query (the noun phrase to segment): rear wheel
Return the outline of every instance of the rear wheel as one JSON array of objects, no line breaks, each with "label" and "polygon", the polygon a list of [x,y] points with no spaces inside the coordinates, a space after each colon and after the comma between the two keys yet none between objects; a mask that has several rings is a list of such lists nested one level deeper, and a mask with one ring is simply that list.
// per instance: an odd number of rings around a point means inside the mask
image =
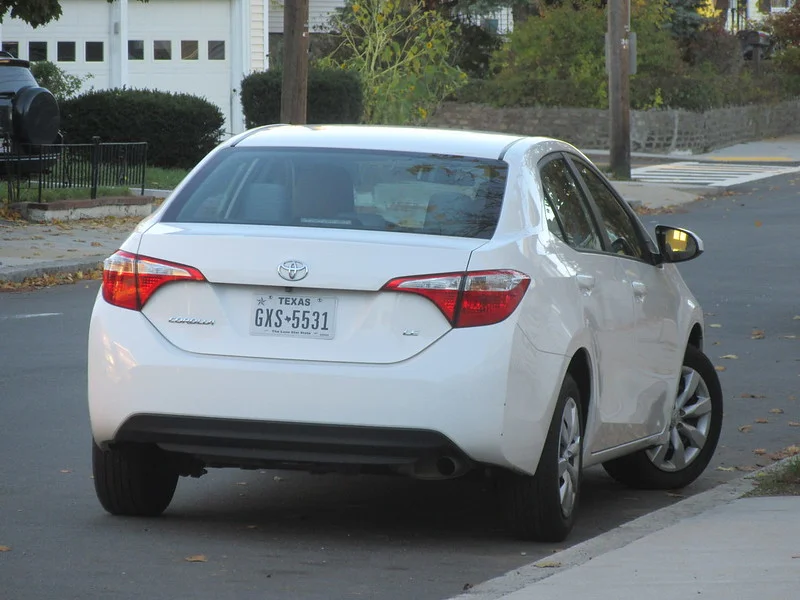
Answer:
[{"label": "rear wheel", "polygon": [[677,393],[673,406],[669,428],[669,436],[665,443],[604,463],[604,468],[614,479],[632,487],[647,489],[679,489],[692,483],[705,469],[711,460],[721,432],[723,407],[722,391],[716,371],[712,363],[699,349],[689,346],[686,351]]},{"label": "rear wheel", "polygon": [[573,528],[580,492],[582,449],[582,424],[580,390],[569,373],[564,380],[536,473],[532,476],[508,471],[503,472],[501,483],[505,512],[511,532],[518,538],[546,542],[559,542],[564,540]]},{"label": "rear wheel", "polygon": [[156,516],[162,513],[170,503],[176,489],[178,474],[170,464],[167,454],[155,445],[132,444],[116,446],[104,451],[93,442],[93,465],[94,483],[97,496],[104,509],[114,515],[141,516]]}]

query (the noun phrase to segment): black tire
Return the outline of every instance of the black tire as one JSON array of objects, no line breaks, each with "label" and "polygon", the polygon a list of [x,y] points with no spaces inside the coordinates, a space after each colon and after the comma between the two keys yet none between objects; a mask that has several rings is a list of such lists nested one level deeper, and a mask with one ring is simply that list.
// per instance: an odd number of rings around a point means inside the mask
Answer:
[{"label": "black tire", "polygon": [[171,466],[166,453],[155,445],[121,445],[104,451],[93,442],[92,456],[95,491],[100,502],[104,509],[113,515],[136,516],[158,516],[169,506],[176,489],[178,474]]},{"label": "black tire", "polygon": [[[503,470],[499,481],[504,510],[510,532],[517,538],[542,542],[559,542],[564,540],[572,530],[579,502],[582,459],[583,419],[580,391],[572,376],[568,374],[563,382],[536,472],[534,476]],[[559,461],[563,452],[561,441],[562,424],[567,414],[568,402],[571,412],[573,405],[577,409],[574,415],[578,438],[577,448],[573,447],[574,483],[574,499],[568,511],[562,509],[561,489],[562,479],[559,474]]]},{"label": "black tire", "polygon": [[[640,489],[657,489],[668,490],[684,488],[693,482],[701,475],[708,465],[716,448],[722,428],[723,408],[723,399],[721,387],[717,373],[711,361],[697,348],[690,346],[686,349],[678,392],[680,398],[686,384],[686,368],[693,371],[703,380],[696,390],[686,401],[685,406],[693,407],[698,406],[702,399],[708,398],[710,409],[710,417],[703,428],[707,428],[704,444],[683,467],[672,461],[674,470],[666,470],[658,466],[653,460],[658,460],[663,464],[663,460],[651,458],[662,446],[644,450],[606,462],[603,466],[607,473],[616,480],[628,486]],[[682,444],[689,440],[679,425],[675,430],[680,437]],[[671,454],[675,456],[674,445],[664,444],[668,448],[665,455],[668,460]],[[682,422],[686,418],[682,410],[673,417],[672,428],[676,419]],[[699,424],[699,420],[695,420],[693,425]]]}]

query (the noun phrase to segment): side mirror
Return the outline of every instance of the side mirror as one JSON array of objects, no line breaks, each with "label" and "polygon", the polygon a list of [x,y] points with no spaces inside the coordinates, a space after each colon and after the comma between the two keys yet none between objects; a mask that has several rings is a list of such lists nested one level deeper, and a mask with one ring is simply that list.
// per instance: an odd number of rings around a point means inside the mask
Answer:
[{"label": "side mirror", "polygon": [[674,263],[687,261],[695,258],[701,254],[704,250],[703,243],[701,239],[690,231],[683,229],[660,225],[655,228],[657,244],[660,252],[660,263]]}]

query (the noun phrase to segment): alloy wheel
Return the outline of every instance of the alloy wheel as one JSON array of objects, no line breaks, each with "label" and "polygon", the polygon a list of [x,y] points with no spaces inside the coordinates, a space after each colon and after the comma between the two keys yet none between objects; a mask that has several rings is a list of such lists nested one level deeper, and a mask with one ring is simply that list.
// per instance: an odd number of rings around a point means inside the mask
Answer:
[{"label": "alloy wheel", "polygon": [[711,396],[707,385],[700,374],[692,368],[683,366],[681,376],[681,381],[673,408],[669,428],[669,439],[663,444],[646,450],[648,458],[658,469],[669,472],[680,471],[693,462],[705,446],[711,426],[712,408]]},{"label": "alloy wheel", "polygon": [[558,465],[559,489],[562,514],[566,517],[570,517],[575,505],[579,483],[580,469],[581,437],[581,428],[579,408],[576,402],[572,397],[568,397],[564,406],[561,422],[559,442]]}]

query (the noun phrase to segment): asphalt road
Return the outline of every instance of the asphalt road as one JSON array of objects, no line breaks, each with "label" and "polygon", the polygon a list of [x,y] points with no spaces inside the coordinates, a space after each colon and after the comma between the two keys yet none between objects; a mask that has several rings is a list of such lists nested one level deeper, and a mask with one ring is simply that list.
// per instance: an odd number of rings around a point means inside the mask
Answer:
[{"label": "asphalt road", "polygon": [[[0,600],[61,600],[98,597],[117,599],[221,599],[282,598],[314,599],[373,598],[382,600],[445,599],[462,589],[548,555],[557,547],[508,540],[501,526],[491,490],[480,481],[426,483],[397,478],[316,476],[295,473],[215,471],[200,479],[182,479],[170,509],[159,519],[125,519],[106,516],[93,495],[90,460],[90,437],[85,399],[85,339],[96,282],[0,296],[0,545],[12,548],[0,554]],[[644,222],[681,224],[696,231],[706,242],[706,254],[681,268],[709,315],[706,346],[713,361],[727,369],[720,373],[727,400],[723,435],[717,457],[702,478],[681,494],[691,495],[743,474],[741,470],[770,462],[752,450],[774,452],[800,441],[800,428],[788,424],[800,420],[800,319],[800,281],[796,275],[800,257],[796,236],[800,222],[797,195],[788,177],[772,179],[733,195],[700,202],[677,214],[646,217]],[[633,491],[616,484],[597,468],[587,472],[580,522],[566,547],[680,499],[679,494]],[[764,339],[750,339],[754,328],[764,332]],[[203,555],[207,562],[186,562],[193,555]]]}]

